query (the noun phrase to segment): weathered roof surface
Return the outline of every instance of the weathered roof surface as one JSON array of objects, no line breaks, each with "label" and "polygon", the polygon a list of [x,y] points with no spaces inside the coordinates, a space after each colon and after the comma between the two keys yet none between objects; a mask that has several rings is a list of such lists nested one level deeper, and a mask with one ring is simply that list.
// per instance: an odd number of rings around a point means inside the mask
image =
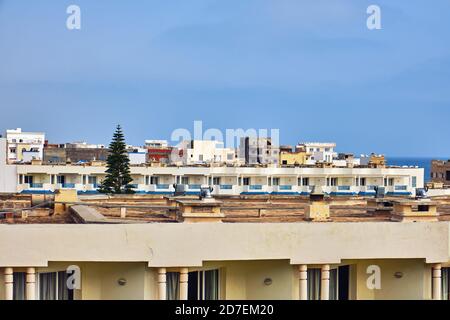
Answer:
[{"label": "weathered roof surface", "polygon": [[[293,196],[235,196],[231,197],[217,197],[221,202],[221,210],[225,216],[224,223],[249,222],[304,222],[305,214],[305,209],[308,205],[309,201],[307,197]],[[111,223],[153,223],[176,222],[173,216],[169,214],[166,199],[160,196],[136,196],[116,197],[110,199],[92,198],[87,198],[81,201],[83,205],[96,210],[87,209],[88,212],[93,212],[97,217],[109,219]],[[390,221],[390,212],[379,212],[375,214],[367,204],[367,199],[360,197],[338,197],[329,199],[330,213],[332,222],[367,222]],[[25,223],[50,223],[59,224],[74,223],[73,215],[69,213],[60,215],[40,216],[30,216],[26,219],[22,219],[20,214],[16,213],[14,220],[0,219],[0,223],[18,224]],[[434,200],[438,203],[439,221],[450,221],[450,197],[441,197]],[[126,207],[126,218],[121,218],[120,207]],[[25,198],[21,197],[19,201],[23,202]]]}]

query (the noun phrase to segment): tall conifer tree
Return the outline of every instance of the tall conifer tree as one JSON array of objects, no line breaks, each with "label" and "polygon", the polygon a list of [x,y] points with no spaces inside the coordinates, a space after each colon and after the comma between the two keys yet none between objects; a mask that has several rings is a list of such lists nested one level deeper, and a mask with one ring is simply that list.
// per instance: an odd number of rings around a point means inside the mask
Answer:
[{"label": "tall conifer tree", "polygon": [[118,125],[109,146],[110,152],[107,158],[107,169],[106,171],[107,175],[100,186],[99,191],[102,193],[111,193],[115,194],[130,193],[134,193],[131,187],[130,183],[132,180],[129,165],[130,161],[126,149],[125,139],[120,125]]}]

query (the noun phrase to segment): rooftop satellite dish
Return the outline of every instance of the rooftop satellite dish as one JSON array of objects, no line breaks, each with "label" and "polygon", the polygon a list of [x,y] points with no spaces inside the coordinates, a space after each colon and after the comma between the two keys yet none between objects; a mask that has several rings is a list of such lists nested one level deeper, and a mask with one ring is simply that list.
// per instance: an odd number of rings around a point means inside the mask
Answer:
[{"label": "rooftop satellite dish", "polygon": [[173,184],[174,190],[175,188],[174,196],[184,196],[186,193],[186,185],[182,184]]},{"label": "rooftop satellite dish", "polygon": [[375,193],[375,198],[384,198],[385,194],[385,187],[377,186],[374,187]]},{"label": "rooftop satellite dish", "polygon": [[424,199],[428,198],[427,194],[428,188],[416,188],[416,193],[415,197],[418,201],[420,199]]},{"label": "rooftop satellite dish", "polygon": [[213,198],[211,193],[214,189],[211,187],[201,187],[200,192],[200,200],[207,199],[211,199]]}]

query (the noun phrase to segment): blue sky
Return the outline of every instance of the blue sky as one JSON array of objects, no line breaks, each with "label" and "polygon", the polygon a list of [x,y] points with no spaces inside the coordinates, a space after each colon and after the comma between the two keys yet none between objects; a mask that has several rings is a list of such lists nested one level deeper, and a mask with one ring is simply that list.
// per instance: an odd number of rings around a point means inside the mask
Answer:
[{"label": "blue sky", "polygon": [[[202,120],[205,128],[279,128],[282,142],[287,145],[307,140],[337,142],[339,151],[362,153],[376,152],[396,156],[431,156],[450,157],[450,18],[450,2],[446,0],[424,1],[341,0],[211,0],[117,1],[97,0],[47,1],[0,0],[0,130],[18,127],[28,130],[45,131],[52,142],[85,140],[95,143],[109,143],[115,124],[122,123],[129,143],[139,145],[146,139],[168,138],[175,128],[192,129],[194,120]],[[77,31],[66,30],[66,8],[71,4],[80,5],[82,14],[82,29]],[[366,27],[366,9],[371,4],[380,5],[382,12],[382,30],[369,31]]]}]

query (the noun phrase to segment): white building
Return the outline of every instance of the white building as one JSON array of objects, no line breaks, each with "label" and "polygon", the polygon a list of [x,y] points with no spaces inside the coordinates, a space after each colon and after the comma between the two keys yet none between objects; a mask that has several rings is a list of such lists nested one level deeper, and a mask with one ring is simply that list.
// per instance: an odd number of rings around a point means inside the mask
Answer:
[{"label": "white building", "polygon": [[303,149],[312,155],[310,159],[313,163],[318,162],[323,162],[332,163],[337,154],[334,150],[336,146],[336,143],[310,142],[306,142],[300,143],[296,146],[296,149]]},{"label": "white building", "polygon": [[139,147],[127,146],[128,156],[130,160],[130,165],[138,165],[145,164],[147,160],[146,158],[147,154],[147,149]]},{"label": "white building", "polygon": [[181,142],[178,147],[177,158],[179,159],[172,159],[173,162],[185,165],[210,163],[235,163],[236,161],[235,150],[231,148],[224,148],[224,142],[212,140],[187,140]]},{"label": "white building", "polygon": [[167,140],[145,140],[145,147],[148,148],[162,149],[170,147]]},{"label": "white building", "polygon": [[12,193],[17,192],[17,174],[16,165],[9,165],[7,162],[7,153],[5,152],[7,149],[7,142],[6,138],[0,138],[0,193]]},{"label": "white building", "polygon": [[45,142],[45,133],[33,132],[22,132],[22,128],[18,128],[6,131],[7,147],[7,159],[8,163],[32,162],[31,160],[43,160],[43,150]]},{"label": "white building", "polygon": [[76,142],[68,143],[64,146],[67,148],[71,148],[88,149],[101,149],[105,148],[105,145],[101,144],[90,144],[84,141],[82,142]]},{"label": "white building", "polygon": [[272,144],[271,138],[255,137],[241,137],[240,141],[239,152],[239,157],[243,163],[252,165],[257,164],[270,164],[279,165],[279,155],[280,151],[279,146]]}]

